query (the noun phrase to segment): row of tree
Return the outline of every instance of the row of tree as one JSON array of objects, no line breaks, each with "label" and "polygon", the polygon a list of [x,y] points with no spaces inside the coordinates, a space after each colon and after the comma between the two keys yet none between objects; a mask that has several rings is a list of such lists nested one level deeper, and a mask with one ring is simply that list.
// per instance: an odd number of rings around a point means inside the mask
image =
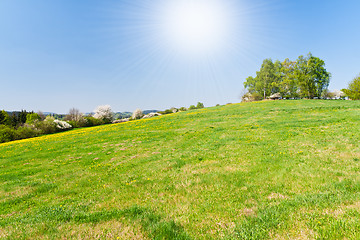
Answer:
[{"label": "row of tree", "polygon": [[329,85],[331,74],[325,69],[325,62],[321,59],[309,53],[306,57],[300,55],[297,60],[293,61],[286,59],[282,62],[278,61],[273,62],[271,59],[265,59],[259,71],[257,71],[255,77],[249,76],[244,83],[244,87],[248,90],[248,94],[255,100],[265,99],[274,94],[279,94],[283,98],[307,98],[311,99],[316,98],[320,98]]},{"label": "row of tree", "polygon": [[187,110],[203,108],[204,106],[202,103],[198,102],[197,106],[191,105],[189,109],[184,107],[179,109],[175,108],[168,109],[160,113],[156,113],[152,112],[146,116],[145,115],[142,110],[138,109],[132,113],[132,116],[126,119],[114,121],[115,115],[112,110],[110,105],[103,105],[96,108],[93,115],[85,115],[75,108],[70,109],[67,115],[50,116],[52,115],[45,116],[42,112],[36,113],[23,110],[20,112],[14,112],[10,114],[4,110],[0,111],[0,143],[21,139],[34,137],[39,135],[48,134],[68,130],[74,128],[95,126],[103,124],[114,123],[139,119],[144,117],[152,117],[164,114],[168,114]]}]

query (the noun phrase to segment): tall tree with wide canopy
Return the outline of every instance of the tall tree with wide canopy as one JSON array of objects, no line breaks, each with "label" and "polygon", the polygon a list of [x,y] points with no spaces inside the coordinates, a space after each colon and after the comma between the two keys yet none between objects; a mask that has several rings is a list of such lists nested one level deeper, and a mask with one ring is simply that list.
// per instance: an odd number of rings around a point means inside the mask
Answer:
[{"label": "tall tree with wide canopy", "polygon": [[300,96],[310,98],[321,97],[322,92],[327,89],[329,84],[331,75],[325,68],[325,62],[319,58],[313,56],[310,52],[307,57],[299,56],[296,63],[295,68],[293,73],[296,80],[300,89]]}]

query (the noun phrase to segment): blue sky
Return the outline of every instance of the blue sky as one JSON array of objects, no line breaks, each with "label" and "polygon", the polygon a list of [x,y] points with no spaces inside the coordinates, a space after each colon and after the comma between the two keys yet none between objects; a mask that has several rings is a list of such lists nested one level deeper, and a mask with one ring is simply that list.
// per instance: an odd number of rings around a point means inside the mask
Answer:
[{"label": "blue sky", "polygon": [[156,25],[153,21],[157,14],[154,5],[167,0],[88,0],[84,1],[58,0],[0,0],[0,109],[46,111],[65,113],[74,106],[84,112],[89,112],[99,105],[110,104],[114,111],[132,111],[137,108],[146,109],[163,109],[173,107],[189,106],[200,101],[209,106],[231,102],[239,102],[245,78],[254,74],[260,67],[263,59],[268,58],[283,60],[287,58],[294,59],[309,52],[325,61],[327,69],[332,73],[330,90],[345,88],[360,71],[358,58],[360,54],[360,1],[350,0],[346,1],[324,0],[315,1],[255,0],[226,0],[231,2],[234,26],[231,37],[226,44],[228,50],[219,55],[197,61],[193,59],[177,58],[156,32]]}]

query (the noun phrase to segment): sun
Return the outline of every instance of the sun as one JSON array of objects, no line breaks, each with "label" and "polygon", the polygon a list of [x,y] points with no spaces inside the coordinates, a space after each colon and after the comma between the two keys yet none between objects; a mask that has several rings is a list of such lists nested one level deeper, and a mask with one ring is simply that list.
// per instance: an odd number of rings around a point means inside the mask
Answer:
[{"label": "sun", "polygon": [[231,10],[226,0],[167,0],[162,3],[157,15],[159,31],[163,44],[175,54],[196,57],[201,57],[214,55],[225,47],[231,33],[232,25],[233,24]]}]

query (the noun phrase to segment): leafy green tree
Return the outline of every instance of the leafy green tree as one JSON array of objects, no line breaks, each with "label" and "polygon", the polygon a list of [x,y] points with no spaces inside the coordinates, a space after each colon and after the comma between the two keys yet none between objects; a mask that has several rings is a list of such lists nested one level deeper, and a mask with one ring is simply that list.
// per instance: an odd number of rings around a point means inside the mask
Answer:
[{"label": "leafy green tree", "polygon": [[342,90],[350,99],[355,100],[360,100],[360,75],[359,75],[353,79],[349,84],[347,89],[344,89]]},{"label": "leafy green tree", "polygon": [[307,57],[299,56],[296,63],[294,71],[294,76],[300,89],[300,96],[310,98],[321,97],[322,92],[327,89],[329,84],[331,75],[325,68],[325,62],[319,58],[314,57],[310,52]]},{"label": "leafy green tree", "polygon": [[30,113],[26,115],[26,123],[31,124],[33,124],[36,120],[40,121],[41,119],[41,117],[36,113]]},{"label": "leafy green tree", "polygon": [[292,61],[288,59],[285,59],[282,63],[280,72],[282,79],[282,80],[279,85],[279,91],[282,97],[289,98],[293,98],[298,97],[298,88],[294,74],[295,67],[296,63],[296,61]]},{"label": "leafy green tree", "polygon": [[271,59],[265,59],[261,67],[260,71],[257,72],[255,78],[251,77],[251,76],[246,79],[244,86],[248,89],[250,94],[258,93],[262,95],[264,99],[274,93],[278,92],[281,82],[281,64],[278,60],[274,63]]},{"label": "leafy green tree", "polygon": [[11,121],[9,116],[7,112],[5,110],[1,110],[3,111],[0,111],[0,125],[11,125]]},{"label": "leafy green tree", "polygon": [[196,108],[199,109],[204,108],[204,104],[200,102],[198,102]]}]

